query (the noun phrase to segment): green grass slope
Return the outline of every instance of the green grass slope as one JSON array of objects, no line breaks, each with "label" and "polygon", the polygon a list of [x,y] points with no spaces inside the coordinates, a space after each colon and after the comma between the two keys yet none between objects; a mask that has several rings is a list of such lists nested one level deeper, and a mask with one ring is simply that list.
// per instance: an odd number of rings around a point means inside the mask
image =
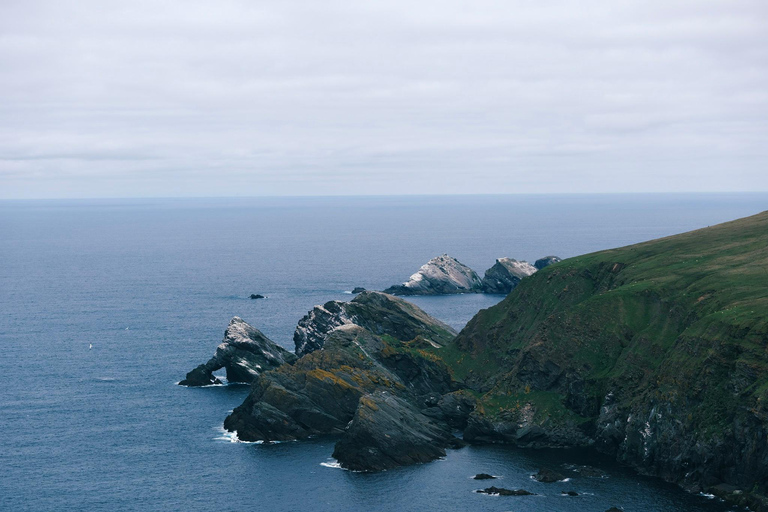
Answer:
[{"label": "green grass slope", "polygon": [[[569,259],[546,268],[525,279],[503,302],[478,314],[449,346],[439,351],[456,378],[482,395],[479,413],[487,418],[515,423],[534,423],[550,432],[569,424],[593,440],[596,446],[645,471],[696,488],[733,485],[753,500],[766,493],[768,472],[768,211],[754,216],[679,235]],[[527,416],[506,413],[527,407]]]}]

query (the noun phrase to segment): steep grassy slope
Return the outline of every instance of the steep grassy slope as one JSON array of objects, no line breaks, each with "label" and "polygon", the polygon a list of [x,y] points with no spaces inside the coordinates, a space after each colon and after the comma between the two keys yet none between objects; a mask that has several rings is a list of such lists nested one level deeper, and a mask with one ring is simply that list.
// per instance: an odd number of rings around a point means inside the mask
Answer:
[{"label": "steep grassy slope", "polygon": [[694,488],[716,488],[722,493],[732,493],[734,485],[753,506],[768,489],[768,211],[755,216],[667,238],[565,260],[528,277],[499,305],[480,312],[440,355],[452,367],[454,377],[483,396],[466,434],[478,440],[500,440],[532,445],[593,444],[642,470]]}]

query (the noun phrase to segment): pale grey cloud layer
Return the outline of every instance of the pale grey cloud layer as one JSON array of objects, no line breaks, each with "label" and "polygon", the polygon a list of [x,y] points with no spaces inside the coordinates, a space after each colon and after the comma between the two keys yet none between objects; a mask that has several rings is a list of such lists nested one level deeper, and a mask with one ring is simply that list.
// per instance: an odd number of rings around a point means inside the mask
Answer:
[{"label": "pale grey cloud layer", "polygon": [[567,192],[768,190],[768,4],[765,0],[565,1],[271,1],[68,1],[5,0],[0,3],[0,198],[46,197]]}]

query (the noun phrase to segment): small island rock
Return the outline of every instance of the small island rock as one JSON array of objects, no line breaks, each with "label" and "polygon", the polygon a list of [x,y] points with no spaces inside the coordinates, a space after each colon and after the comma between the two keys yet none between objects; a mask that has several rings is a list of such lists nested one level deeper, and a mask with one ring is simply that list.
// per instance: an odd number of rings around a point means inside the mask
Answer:
[{"label": "small island rock", "polygon": [[557,472],[550,469],[542,468],[532,477],[536,480],[543,483],[551,483],[560,481],[565,480],[565,476]]},{"label": "small island rock", "polygon": [[465,293],[481,293],[482,283],[476,272],[449,255],[445,254],[434,258],[424,265],[405,282],[400,285],[393,285],[384,292],[395,295],[435,295]]},{"label": "small island rock", "polygon": [[352,294],[358,294],[363,292],[367,290],[363,287],[356,287],[352,290]]},{"label": "small island rock", "polygon": [[473,477],[473,479],[478,480],[482,480],[495,479],[496,477],[492,475],[485,473],[479,473]]},{"label": "small island rock", "polygon": [[523,278],[531,275],[537,271],[536,267],[525,261],[519,261],[509,258],[499,258],[494,265],[485,272],[482,282],[482,292],[492,294],[507,294],[518,285]]},{"label": "small island rock", "polygon": [[504,488],[498,488],[493,486],[488,488],[476,491],[478,492],[491,495],[508,496],[522,496],[535,495],[535,494],[523,489],[518,489],[512,490]]},{"label": "small island rock", "polygon": [[251,294],[250,297],[250,299],[261,299],[266,298],[265,296],[258,294]]}]

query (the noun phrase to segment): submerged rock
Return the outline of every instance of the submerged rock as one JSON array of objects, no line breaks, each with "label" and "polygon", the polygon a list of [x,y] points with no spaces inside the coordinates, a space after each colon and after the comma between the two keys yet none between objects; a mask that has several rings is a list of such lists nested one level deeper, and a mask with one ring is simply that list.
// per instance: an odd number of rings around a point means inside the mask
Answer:
[{"label": "submerged rock", "polygon": [[189,372],[179,384],[186,386],[201,386],[221,383],[212,373],[222,368],[226,369],[227,378],[228,382],[241,382],[250,383],[262,372],[276,368],[286,363],[292,363],[296,360],[295,356],[276,344],[259,331],[238,317],[234,317],[230,322],[225,332],[223,342],[218,346],[214,355],[207,363],[201,365]]},{"label": "submerged rock", "polygon": [[561,491],[561,494],[564,495],[570,496],[572,497],[579,496],[579,493],[576,492],[571,490],[572,491]]},{"label": "submerged rock", "polygon": [[481,480],[496,479],[496,477],[492,475],[485,473],[479,473],[472,478],[476,480]]},{"label": "submerged rock", "polygon": [[261,299],[266,298],[265,296],[258,294],[251,294],[250,297],[250,299]]},{"label": "submerged rock", "polygon": [[544,483],[552,483],[562,481],[567,478],[565,476],[551,469],[541,468],[533,477],[535,480]]},{"label": "submerged rock", "polygon": [[360,471],[378,471],[411,464],[428,462],[446,455],[445,447],[459,447],[463,442],[453,436],[447,426],[436,423],[420,413],[413,404],[387,391],[378,391],[361,398],[355,414],[342,439],[337,442],[333,455],[344,468]]},{"label": "submerged rock", "polygon": [[482,292],[492,294],[508,294],[523,278],[531,275],[537,271],[536,267],[525,261],[519,261],[509,258],[499,258],[492,267],[485,272],[482,282]]},{"label": "submerged rock", "polygon": [[481,291],[482,283],[476,272],[449,255],[445,254],[434,258],[424,265],[405,282],[400,285],[395,285],[389,288],[384,292],[396,295],[434,295],[464,293],[477,293]]},{"label": "submerged rock", "polygon": [[416,306],[402,299],[381,292],[365,291],[349,302],[337,301],[330,301],[321,306],[316,306],[300,320],[294,334],[294,340],[297,355],[301,356],[322,348],[329,333],[341,325],[358,325],[377,335],[388,335],[401,340],[412,340],[419,336],[429,345],[437,347],[442,346],[455,337],[456,331],[442,322],[433,318]]},{"label": "submerged rock", "polygon": [[536,269],[540,270],[548,266],[559,262],[563,260],[556,256],[546,256],[535,261],[534,265],[533,265]]},{"label": "submerged rock", "polygon": [[498,488],[493,486],[488,488],[476,491],[478,492],[491,495],[510,496],[523,496],[534,495],[536,494],[523,489],[512,490],[504,488]]}]

